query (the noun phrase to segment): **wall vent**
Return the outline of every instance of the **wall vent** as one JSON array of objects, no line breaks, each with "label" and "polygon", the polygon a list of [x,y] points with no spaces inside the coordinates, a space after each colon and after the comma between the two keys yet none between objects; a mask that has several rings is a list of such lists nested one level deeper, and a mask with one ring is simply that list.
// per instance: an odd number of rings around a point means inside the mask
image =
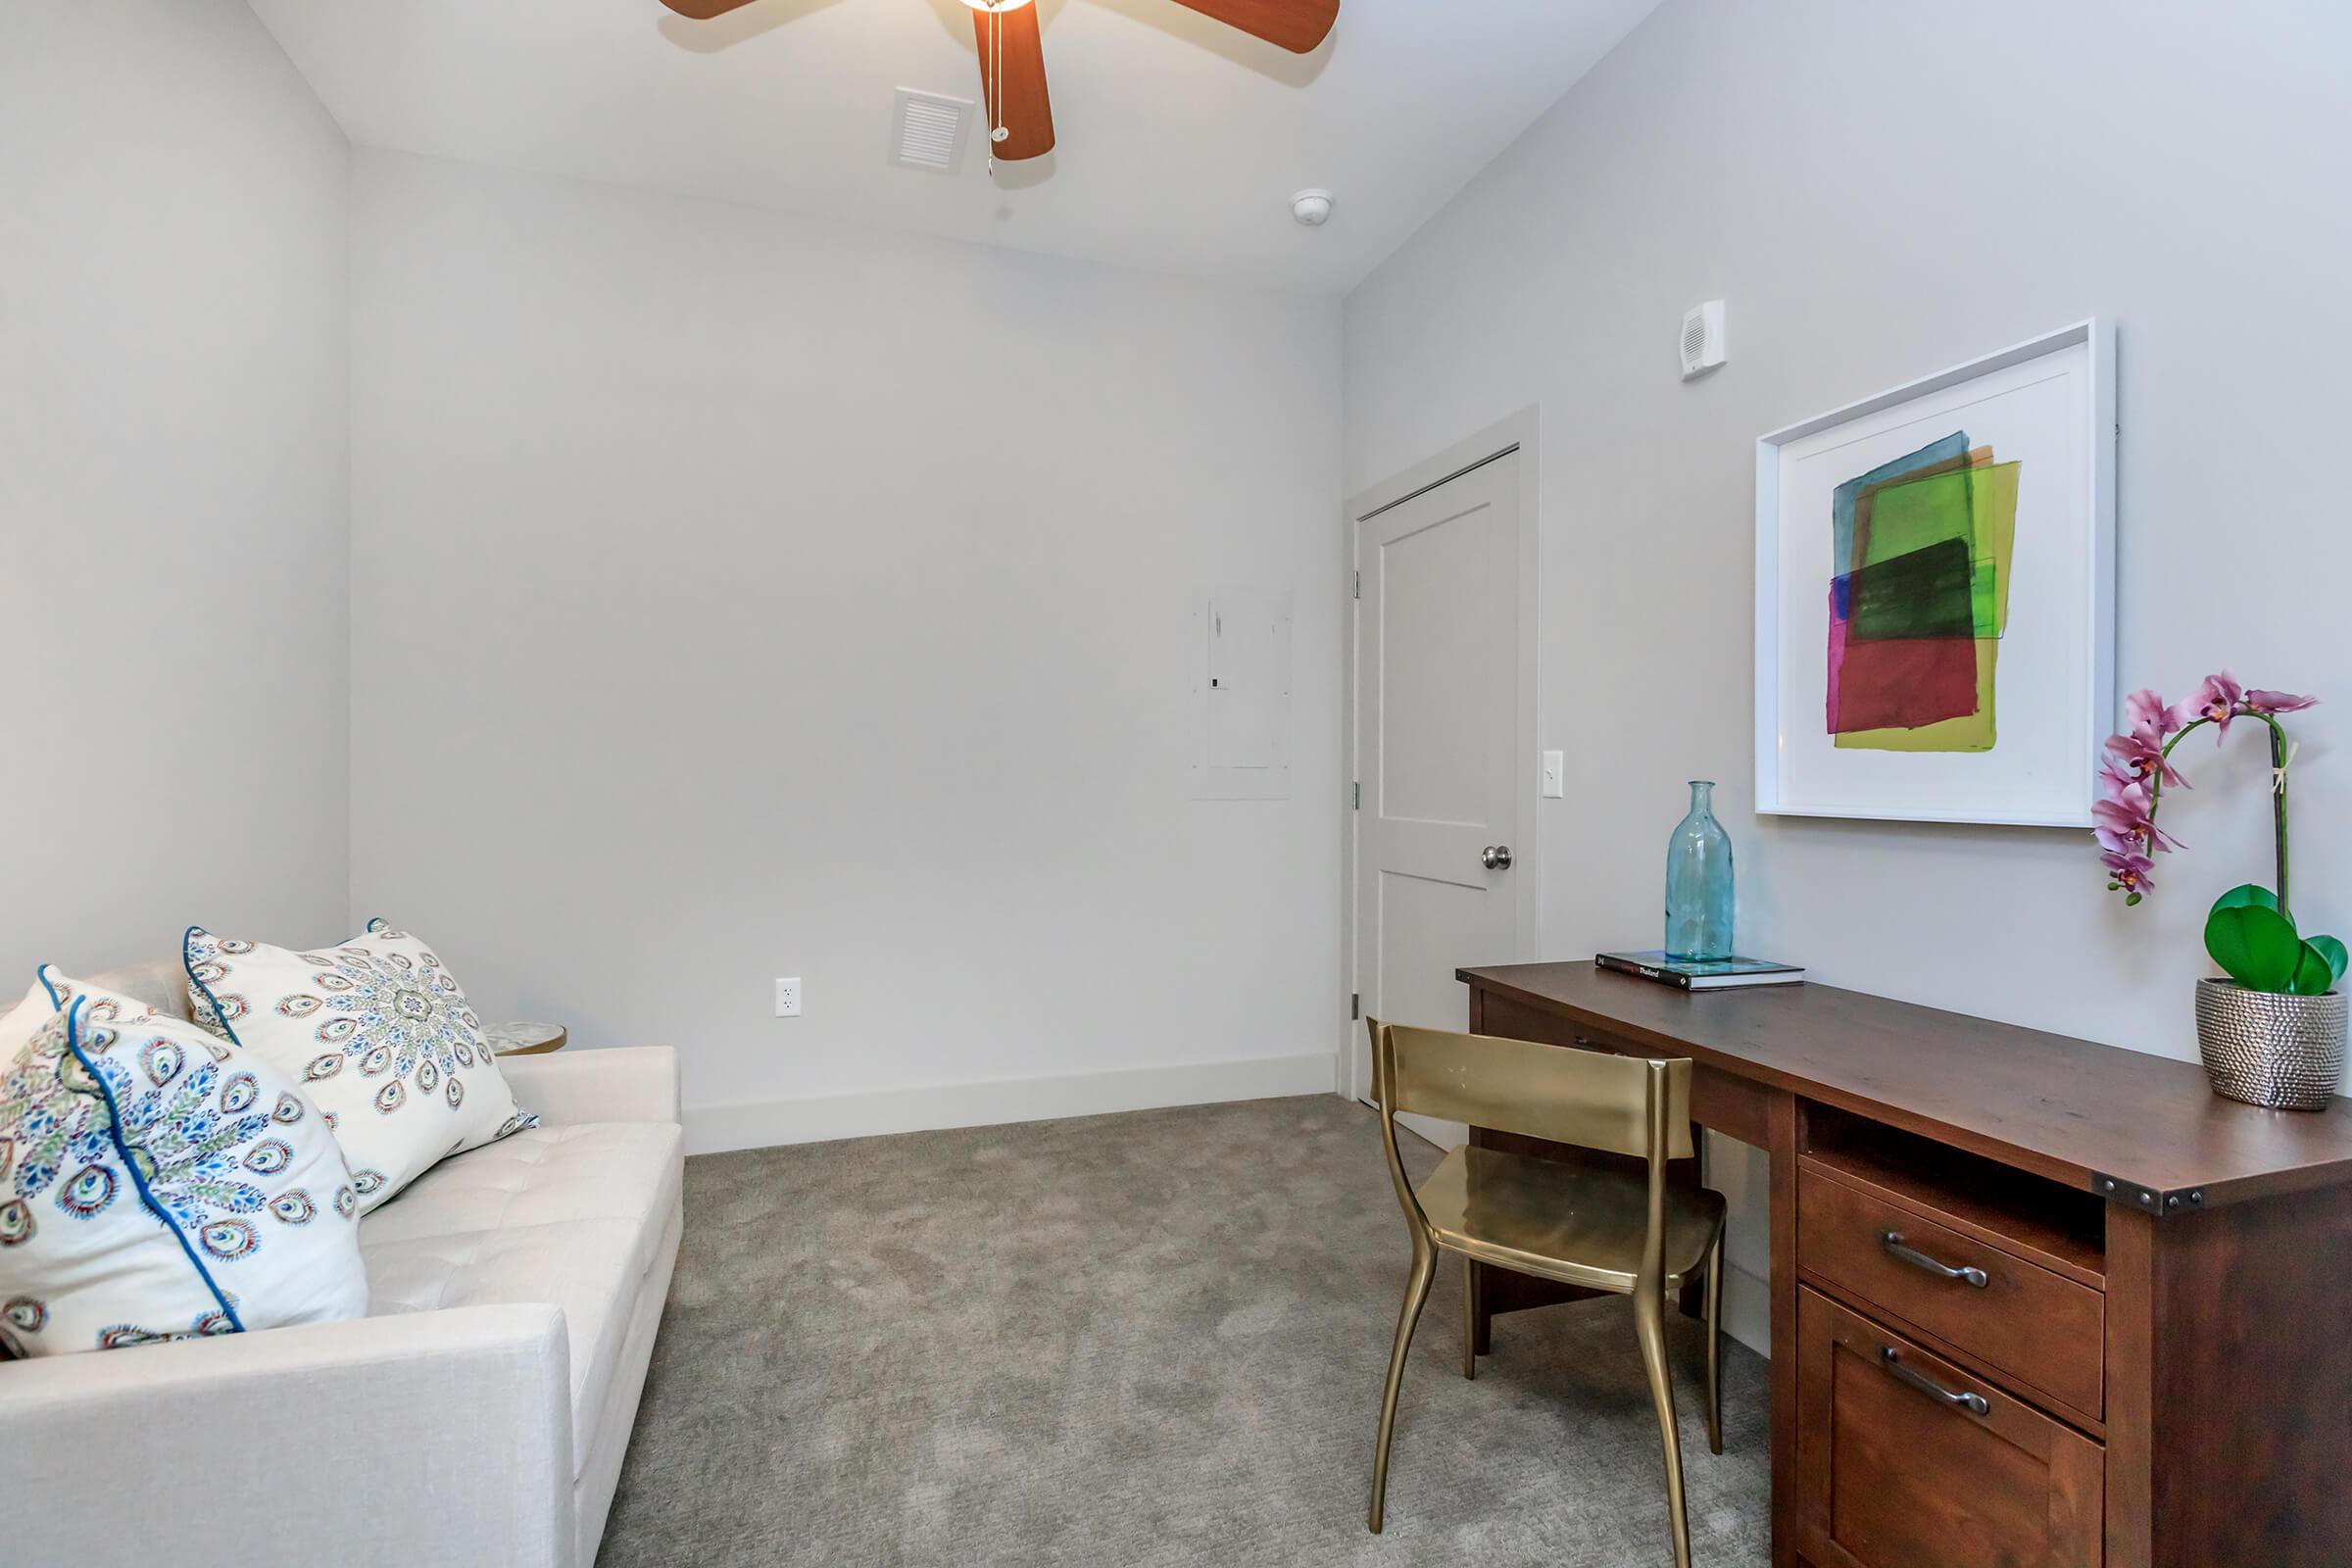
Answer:
[{"label": "wall vent", "polygon": [[975,107],[974,101],[903,88],[897,89],[890,162],[898,165],[953,174],[960,168]]}]

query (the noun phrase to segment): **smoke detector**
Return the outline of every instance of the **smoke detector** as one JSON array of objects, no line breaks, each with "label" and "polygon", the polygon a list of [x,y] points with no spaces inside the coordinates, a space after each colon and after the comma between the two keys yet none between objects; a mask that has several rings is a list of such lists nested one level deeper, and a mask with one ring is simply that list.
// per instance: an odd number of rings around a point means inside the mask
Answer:
[{"label": "smoke detector", "polygon": [[1304,226],[1313,227],[1323,226],[1331,217],[1335,204],[1335,198],[1329,190],[1318,188],[1307,188],[1295,193],[1290,200],[1291,211],[1296,221]]}]

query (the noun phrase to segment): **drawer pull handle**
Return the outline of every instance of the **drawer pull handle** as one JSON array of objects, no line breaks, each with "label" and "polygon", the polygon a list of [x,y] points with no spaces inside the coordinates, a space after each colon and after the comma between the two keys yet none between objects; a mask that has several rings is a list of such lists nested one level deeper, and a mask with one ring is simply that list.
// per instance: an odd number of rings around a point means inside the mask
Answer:
[{"label": "drawer pull handle", "polygon": [[1898,1380],[1949,1407],[1964,1410],[1981,1418],[1989,1413],[1988,1400],[1974,1392],[1957,1392],[1946,1389],[1902,1362],[1894,1347],[1883,1347],[1881,1353],[1881,1365]]},{"label": "drawer pull handle", "polygon": [[1988,1287],[1988,1275],[1984,1269],[1972,1265],[1957,1267],[1947,1265],[1928,1254],[1905,1245],[1902,1234],[1892,1229],[1881,1232],[1880,1242],[1885,1251],[1893,1258],[1940,1278],[1961,1282],[1978,1289]]}]

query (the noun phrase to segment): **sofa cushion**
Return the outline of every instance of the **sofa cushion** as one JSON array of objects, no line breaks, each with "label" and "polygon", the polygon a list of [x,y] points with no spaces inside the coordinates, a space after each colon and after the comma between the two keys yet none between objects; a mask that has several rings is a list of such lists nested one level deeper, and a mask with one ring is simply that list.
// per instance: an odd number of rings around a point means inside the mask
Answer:
[{"label": "sofa cushion", "polygon": [[448,1159],[362,1222],[361,1246],[368,1267],[371,1314],[486,1304],[549,1301],[564,1311],[568,1341],[575,1480],[589,1455],[623,1348],[629,1324],[669,1220],[677,1211],[682,1174],[682,1133],[670,1124],[587,1124],[528,1130],[509,1140]]},{"label": "sofa cushion", "polygon": [[679,1206],[682,1176],[682,1129],[672,1124],[601,1123],[533,1128],[488,1147],[447,1159],[363,1222],[363,1246],[515,1226],[533,1226],[581,1219],[634,1221],[643,1232],[633,1259],[640,1272],[649,1265],[664,1220]]},{"label": "sofa cushion", "polygon": [[270,1065],[179,1020],[159,1017],[133,1002],[82,995],[61,981],[48,994],[72,997],[0,1069],[0,1335],[18,1354],[51,1354],[356,1317],[368,1301],[355,1227],[356,1200],[340,1151],[314,1108]]},{"label": "sofa cushion", "polygon": [[371,1316],[488,1304],[550,1303],[560,1308],[565,1321],[572,1414],[571,1474],[576,1479],[594,1438],[593,1415],[601,1408],[619,1357],[625,1330],[646,1276],[638,1261],[640,1225],[631,1219],[574,1221],[381,1241],[363,1235]]},{"label": "sofa cushion", "polygon": [[299,953],[190,928],[183,941],[190,1004],[197,1023],[255,1052],[300,1079],[342,1144],[364,1214],[383,1202],[446,1155],[494,1142],[533,1122],[515,1104],[462,989],[431,948],[378,920],[363,934],[333,948]]}]

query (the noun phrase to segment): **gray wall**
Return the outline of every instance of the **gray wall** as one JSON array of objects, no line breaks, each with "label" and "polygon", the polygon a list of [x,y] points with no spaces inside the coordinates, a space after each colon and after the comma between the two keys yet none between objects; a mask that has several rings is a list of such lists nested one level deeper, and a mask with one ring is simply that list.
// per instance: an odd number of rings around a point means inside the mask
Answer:
[{"label": "gray wall", "polygon": [[[584,1044],[666,1041],[680,1048],[696,1147],[1330,1087],[1336,1035],[1341,566],[1337,302],[1232,289],[681,199],[363,151],[354,220],[354,919],[380,912],[434,935],[492,1011],[563,1018]],[[1195,594],[1207,588],[1297,594],[1294,794],[1287,802],[1189,800]],[[806,1016],[772,1017],[772,980],[804,979]]]},{"label": "gray wall", "polygon": [[39,961],[81,970],[171,953],[187,921],[268,932],[333,932],[347,908],[347,147],[343,136],[239,0],[12,0],[0,9],[0,706],[14,720],[0,804],[0,1007],[16,1000]]},{"label": "gray wall", "polygon": [[[1346,475],[1350,494],[1529,403],[1543,406],[1543,744],[1569,752],[1567,799],[1544,804],[1544,948],[1554,957],[1656,941],[1663,845],[1693,776],[1711,776],[1738,853],[1742,947],[1809,964],[1819,979],[2175,1055],[2191,1055],[2201,914],[2222,887],[2269,875],[2259,745],[2239,734],[2218,760],[2201,736],[2186,749],[2198,788],[2167,815],[2191,848],[2161,866],[2159,897],[2133,912],[2107,894],[2086,833],[1759,819],[1751,811],[1752,441],[1761,432],[2089,315],[2121,327],[2120,677],[2177,695],[2213,666],[2331,700],[2300,721],[2296,906],[2310,927],[2352,927],[2352,759],[2340,742],[2352,693],[2343,609],[2352,557],[2345,466],[2352,251],[2351,9],[2313,0],[2221,10],[2131,0],[1899,5],[1878,0],[1671,0],[1345,303]],[[1705,380],[1682,384],[1672,349],[1684,308],[1727,298],[1731,364]],[[1762,1234],[1748,1229],[1740,1261],[1762,1273]]]}]

